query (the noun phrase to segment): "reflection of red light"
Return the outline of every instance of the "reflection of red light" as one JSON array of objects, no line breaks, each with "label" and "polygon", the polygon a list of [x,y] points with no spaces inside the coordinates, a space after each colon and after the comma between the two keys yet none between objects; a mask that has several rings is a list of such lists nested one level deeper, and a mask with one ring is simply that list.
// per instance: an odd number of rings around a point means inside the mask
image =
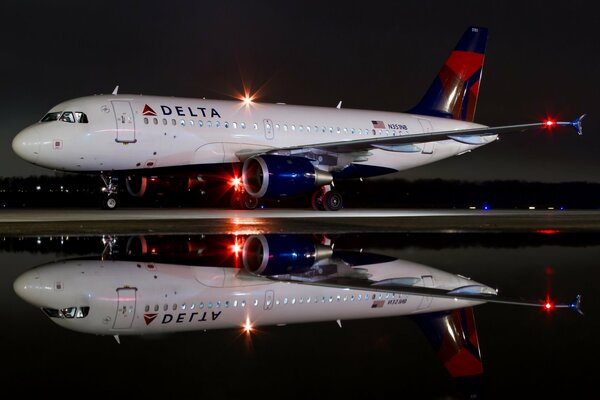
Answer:
[{"label": "reflection of red light", "polygon": [[560,230],[556,229],[539,229],[535,231],[537,232],[535,233],[546,234],[548,235],[560,233]]},{"label": "reflection of red light", "polygon": [[156,252],[156,248],[152,248],[151,251],[152,254],[156,254],[157,250]]},{"label": "reflection of red light", "polygon": [[555,121],[551,120],[547,120],[544,122],[546,127],[550,128],[554,126],[555,125]]},{"label": "reflection of red light", "polygon": [[234,242],[230,247],[230,249],[233,254],[236,258],[238,258],[241,251],[242,251],[243,245],[242,240],[237,237],[235,237]]}]

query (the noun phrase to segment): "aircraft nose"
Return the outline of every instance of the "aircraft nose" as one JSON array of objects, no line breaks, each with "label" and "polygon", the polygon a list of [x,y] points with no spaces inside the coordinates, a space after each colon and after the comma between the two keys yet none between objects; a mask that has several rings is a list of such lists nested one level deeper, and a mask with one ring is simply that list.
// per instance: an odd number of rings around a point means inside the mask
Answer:
[{"label": "aircraft nose", "polygon": [[12,142],[12,149],[21,158],[31,163],[35,164],[39,156],[40,144],[40,137],[39,132],[34,126],[26,128],[16,135]]},{"label": "aircraft nose", "polygon": [[41,306],[41,300],[43,297],[44,293],[49,291],[41,281],[39,273],[35,270],[31,270],[22,274],[14,281],[13,288],[17,295],[31,304]]}]

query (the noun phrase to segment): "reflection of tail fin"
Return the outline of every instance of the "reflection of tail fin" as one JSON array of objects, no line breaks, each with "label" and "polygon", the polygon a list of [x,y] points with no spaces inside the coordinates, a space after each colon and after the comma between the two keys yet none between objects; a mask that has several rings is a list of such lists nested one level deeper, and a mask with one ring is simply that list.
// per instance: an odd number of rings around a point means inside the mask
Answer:
[{"label": "reflection of tail fin", "polygon": [[444,117],[469,121],[473,121],[479,90],[488,30],[481,27],[470,27],[465,32],[455,48],[446,61],[438,75],[420,102],[409,112],[418,114]]},{"label": "reflection of tail fin", "polygon": [[464,389],[469,391],[471,396],[476,396],[480,393],[481,377],[483,373],[483,369],[473,309],[469,307],[448,312],[442,312],[416,315],[412,317],[423,331],[437,353],[444,366],[453,378],[457,378],[460,383],[464,385]]}]

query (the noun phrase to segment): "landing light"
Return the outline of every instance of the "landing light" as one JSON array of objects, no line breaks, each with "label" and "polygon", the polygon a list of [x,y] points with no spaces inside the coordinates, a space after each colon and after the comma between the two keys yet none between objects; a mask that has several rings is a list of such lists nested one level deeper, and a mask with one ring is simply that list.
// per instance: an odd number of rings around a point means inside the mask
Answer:
[{"label": "landing light", "polygon": [[243,328],[244,332],[248,334],[252,332],[253,328],[249,318],[248,316],[246,319],[245,325],[244,323]]}]

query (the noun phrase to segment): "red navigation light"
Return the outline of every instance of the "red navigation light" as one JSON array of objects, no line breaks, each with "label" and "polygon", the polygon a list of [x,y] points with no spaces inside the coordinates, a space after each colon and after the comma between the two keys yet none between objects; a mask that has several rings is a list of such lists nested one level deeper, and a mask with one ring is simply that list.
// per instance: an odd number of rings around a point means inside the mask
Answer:
[{"label": "red navigation light", "polygon": [[554,309],[555,307],[554,303],[551,301],[549,297],[547,297],[545,302],[543,306],[545,310],[549,312],[550,311]]}]

